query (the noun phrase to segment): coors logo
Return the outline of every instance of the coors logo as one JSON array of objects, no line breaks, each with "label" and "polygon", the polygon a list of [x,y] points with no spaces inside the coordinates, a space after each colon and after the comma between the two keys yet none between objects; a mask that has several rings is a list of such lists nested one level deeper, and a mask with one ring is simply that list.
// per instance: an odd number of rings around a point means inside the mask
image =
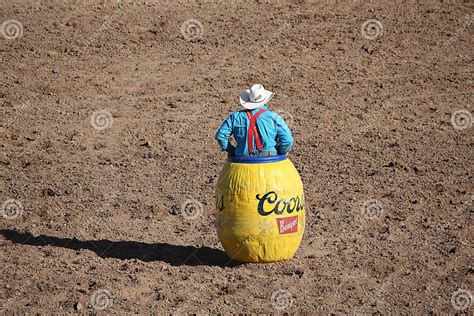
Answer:
[{"label": "coors logo", "polygon": [[282,218],[278,218],[276,219],[278,228],[279,230],[279,234],[285,234],[294,233],[298,231],[298,216],[292,216],[290,217]]},{"label": "coors logo", "polygon": [[288,200],[280,199],[275,191],[270,191],[263,195],[257,194],[256,198],[259,202],[257,208],[259,214],[263,216],[267,216],[273,213],[276,215],[281,215],[285,212],[289,214],[293,212],[298,212],[304,208],[304,197],[301,198],[297,196],[296,197],[292,197]]}]

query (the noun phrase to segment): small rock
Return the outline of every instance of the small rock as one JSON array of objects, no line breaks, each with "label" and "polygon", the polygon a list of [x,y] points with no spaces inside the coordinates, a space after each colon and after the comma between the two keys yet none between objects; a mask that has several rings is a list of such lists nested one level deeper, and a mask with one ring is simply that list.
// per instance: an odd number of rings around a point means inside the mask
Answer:
[{"label": "small rock", "polygon": [[177,106],[175,102],[171,100],[167,102],[166,105],[171,108],[176,108]]},{"label": "small rock", "polygon": [[375,170],[370,170],[366,172],[367,176],[373,176],[377,174],[378,172]]},{"label": "small rock", "polygon": [[83,307],[81,303],[80,302],[76,302],[74,305],[74,309],[78,311],[78,310],[82,310]]},{"label": "small rock", "polygon": [[296,269],[292,272],[300,278],[303,276],[304,272],[304,270],[300,269]]},{"label": "small rock", "polygon": [[54,189],[49,188],[47,188],[43,190],[43,195],[45,196],[49,196],[51,197],[59,195],[57,194],[58,193],[53,190]]},{"label": "small rock", "polygon": [[150,141],[146,141],[142,143],[141,146],[149,148],[152,148],[152,145]]}]

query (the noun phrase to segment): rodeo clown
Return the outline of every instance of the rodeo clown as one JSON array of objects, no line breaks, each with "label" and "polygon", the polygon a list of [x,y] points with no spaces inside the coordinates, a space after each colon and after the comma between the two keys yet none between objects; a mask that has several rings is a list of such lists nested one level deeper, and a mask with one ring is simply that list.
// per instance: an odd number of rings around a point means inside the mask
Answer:
[{"label": "rodeo clown", "polygon": [[[270,91],[266,90],[262,84],[255,84],[248,90],[246,90],[240,94],[240,103],[246,109],[233,113],[225,120],[216,134],[215,137],[223,151],[227,151],[230,157],[236,156],[251,157],[265,157],[288,153],[293,145],[293,139],[291,132],[281,116],[274,112],[270,111],[266,105],[272,98],[274,94]],[[237,145],[234,147],[230,142],[230,136],[234,135]]]}]

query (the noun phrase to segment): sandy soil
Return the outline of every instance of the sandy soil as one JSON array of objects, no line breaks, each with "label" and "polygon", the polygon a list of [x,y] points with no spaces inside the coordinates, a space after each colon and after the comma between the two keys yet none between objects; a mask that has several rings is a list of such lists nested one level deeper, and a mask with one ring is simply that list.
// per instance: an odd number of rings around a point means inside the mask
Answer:
[{"label": "sandy soil", "polygon": [[[1,67],[0,194],[4,217],[0,217],[1,272],[0,313],[95,313],[99,314],[245,312],[268,313],[385,313],[472,312],[473,274],[473,207],[472,48],[474,13],[471,1],[384,2],[298,1],[209,0],[137,1],[12,0],[0,2],[1,23],[12,18],[23,25],[21,37],[7,32],[0,39]],[[305,185],[307,223],[304,240],[293,260],[274,264],[238,264],[230,261],[220,246],[214,227],[214,186],[225,157],[212,139],[223,118],[240,107],[236,99],[242,89],[259,81],[277,93],[270,106],[288,119],[296,141],[291,157]],[[202,206],[202,212],[193,220],[180,213],[187,200]],[[370,18],[381,22],[362,32],[361,26]],[[188,19],[197,19],[196,26],[180,29]]]}]

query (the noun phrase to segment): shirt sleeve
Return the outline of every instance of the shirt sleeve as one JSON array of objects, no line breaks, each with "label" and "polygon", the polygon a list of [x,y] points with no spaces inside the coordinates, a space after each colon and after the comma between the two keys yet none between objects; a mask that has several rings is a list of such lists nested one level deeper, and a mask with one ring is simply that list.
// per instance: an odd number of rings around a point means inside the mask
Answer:
[{"label": "shirt sleeve", "polygon": [[278,154],[283,154],[288,153],[291,149],[294,141],[291,132],[289,128],[283,119],[280,115],[276,114],[275,116],[277,133],[277,150]]},{"label": "shirt sleeve", "polygon": [[220,145],[222,151],[226,151],[231,154],[233,155],[235,151],[235,149],[230,142],[229,139],[233,132],[233,115],[230,115],[222,124],[218,131],[216,133],[215,138],[219,144],[219,147]]}]

